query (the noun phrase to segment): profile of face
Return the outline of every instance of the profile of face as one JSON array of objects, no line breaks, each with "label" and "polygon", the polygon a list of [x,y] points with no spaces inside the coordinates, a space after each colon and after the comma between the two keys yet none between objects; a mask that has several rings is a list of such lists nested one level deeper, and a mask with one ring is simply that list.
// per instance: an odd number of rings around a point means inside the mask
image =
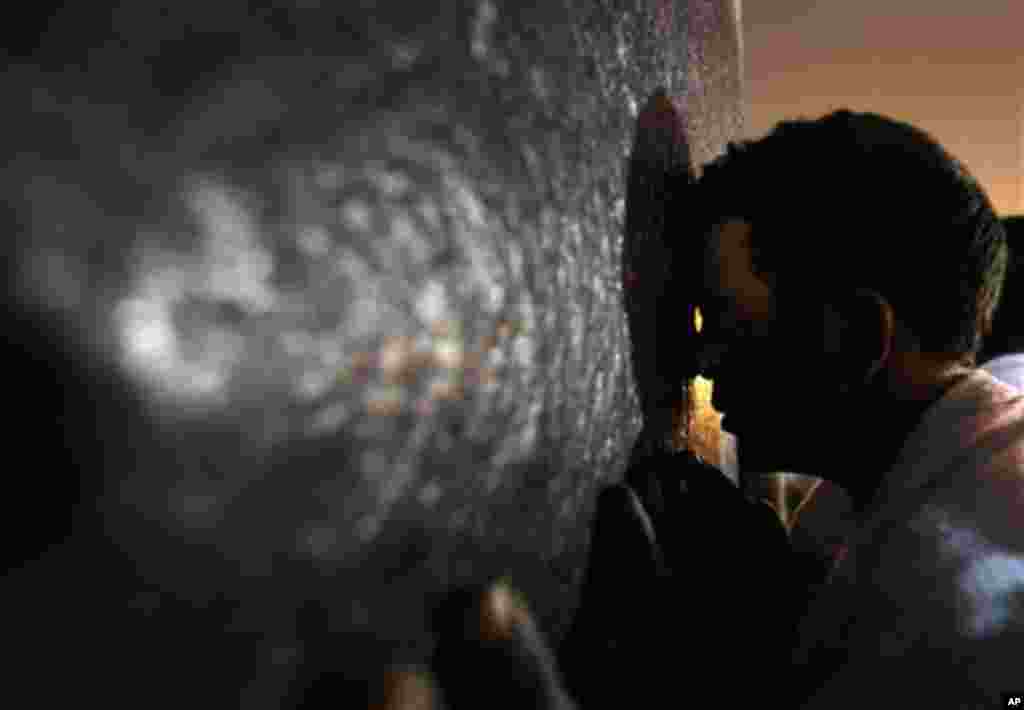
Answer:
[{"label": "profile of face", "polygon": [[704,297],[700,306],[703,318],[700,358],[705,376],[714,381],[712,406],[724,415],[721,427],[737,436],[741,467],[746,471],[761,472],[791,471],[815,474],[822,461],[820,448],[827,441],[830,425],[835,426],[841,401],[835,394],[842,379],[836,351],[843,322],[837,310],[823,300],[797,288],[781,284],[775,276],[758,270],[751,240],[752,224],[732,217],[716,225],[709,236],[704,257]]}]

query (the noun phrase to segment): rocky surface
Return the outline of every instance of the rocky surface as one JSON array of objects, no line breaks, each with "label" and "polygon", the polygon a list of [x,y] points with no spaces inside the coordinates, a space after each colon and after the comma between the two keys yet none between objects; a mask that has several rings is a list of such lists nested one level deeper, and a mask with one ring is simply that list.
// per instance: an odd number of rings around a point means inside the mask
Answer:
[{"label": "rocky surface", "polygon": [[[505,573],[531,600],[547,632],[557,639],[574,607],[596,489],[621,475],[641,425],[621,283],[626,181],[637,113],[660,87],[682,117],[693,167],[713,158],[741,130],[739,37],[734,3],[708,0],[535,3],[443,1],[307,4],[258,12],[240,2],[66,9],[20,33],[6,77],[9,160],[1,175],[9,209],[7,324],[16,361],[9,375],[35,392],[11,438],[37,465],[10,493],[10,504],[35,511],[35,530],[10,527],[25,543],[14,563],[25,600],[44,600],[25,626],[47,639],[58,623],[72,624],[68,654],[88,655],[78,641],[109,633],[121,675],[144,685],[174,669],[170,695],[211,679],[248,707],[275,706],[310,668],[334,669],[359,679],[383,662],[423,659],[432,641],[426,612],[453,586]],[[53,617],[45,608],[71,579],[79,601]],[[55,422],[61,445],[27,444]],[[72,527],[64,504],[78,496],[76,471],[83,501]]]}]

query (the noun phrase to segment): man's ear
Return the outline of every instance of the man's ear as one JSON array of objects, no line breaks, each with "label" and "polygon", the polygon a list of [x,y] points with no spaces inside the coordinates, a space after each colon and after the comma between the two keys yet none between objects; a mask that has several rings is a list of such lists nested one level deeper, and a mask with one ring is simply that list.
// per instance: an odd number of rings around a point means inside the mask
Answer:
[{"label": "man's ear", "polygon": [[874,290],[861,288],[856,290],[840,308],[846,326],[842,330],[839,345],[843,360],[849,368],[850,384],[866,385],[884,368],[892,354],[894,348],[897,328],[894,310],[888,300]]}]

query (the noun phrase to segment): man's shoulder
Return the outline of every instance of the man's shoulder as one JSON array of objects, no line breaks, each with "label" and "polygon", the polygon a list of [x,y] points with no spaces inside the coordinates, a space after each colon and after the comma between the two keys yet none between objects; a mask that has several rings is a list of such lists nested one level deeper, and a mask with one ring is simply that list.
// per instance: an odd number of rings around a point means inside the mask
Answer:
[{"label": "man's shoulder", "polygon": [[1024,396],[983,372],[943,403],[925,423],[850,538],[850,551],[837,570],[842,583],[834,589],[832,611],[840,628],[837,633],[849,661],[812,707],[827,707],[848,697],[869,698],[869,684],[884,677],[904,689],[913,688],[943,706],[986,704],[1019,681],[1024,637]]},{"label": "man's shoulder", "polygon": [[[954,451],[926,475],[914,475],[917,485],[890,491],[891,495],[863,525],[857,577],[877,603],[905,616],[907,623],[920,622],[936,633],[958,638],[982,636],[995,628],[993,619],[1004,614],[992,610],[1010,603],[1024,604],[1024,401],[1005,400],[993,408],[989,425],[964,448]],[[1014,614],[1013,622],[1024,628],[1024,605]]]},{"label": "man's shoulder", "polygon": [[1024,527],[994,533],[984,525],[984,512],[929,501],[908,519],[878,530],[878,535],[865,542],[856,574],[857,599],[861,600],[848,639],[851,654],[858,657],[874,657],[891,666],[894,672],[924,665],[943,677],[933,680],[953,693],[998,693],[1019,680],[1024,649]]},{"label": "man's shoulder", "polygon": [[1024,352],[1017,352],[1000,355],[984,363],[981,368],[991,374],[1002,382],[1015,387],[1020,390],[1024,391]]},{"label": "man's shoulder", "polygon": [[968,529],[992,543],[1017,549],[1024,548],[1024,394],[983,372],[972,381],[973,387],[961,391],[958,398],[951,399],[944,413],[931,419],[919,433],[921,458],[906,457],[890,473],[874,523],[889,526],[888,535],[906,535],[906,542],[921,545],[923,555],[930,550],[944,558],[963,547],[957,544]]},{"label": "man's shoulder", "polygon": [[857,585],[883,626],[899,619],[886,633],[900,633],[907,644],[927,642],[970,656],[979,645],[1010,635],[1018,639],[1024,632],[1024,481],[1015,500],[993,496],[975,495],[972,499],[950,500],[940,494],[926,500],[907,518],[879,528],[862,548],[857,571]]}]

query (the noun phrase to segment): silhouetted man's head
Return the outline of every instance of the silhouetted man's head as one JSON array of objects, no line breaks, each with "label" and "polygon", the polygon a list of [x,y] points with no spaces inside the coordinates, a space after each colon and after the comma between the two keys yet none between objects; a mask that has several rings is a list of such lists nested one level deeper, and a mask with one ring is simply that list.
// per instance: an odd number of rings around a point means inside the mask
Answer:
[{"label": "silhouetted man's head", "polygon": [[972,367],[999,300],[1007,261],[1006,235],[983,190],[968,172],[923,131],[881,116],[843,110],[816,121],[784,122],[763,139],[730,146],[727,154],[707,167],[701,180],[702,208],[712,214],[704,263],[705,291],[703,303],[706,372],[715,378],[715,406],[727,414],[722,426],[740,436],[741,466],[763,471],[788,470],[822,474],[829,456],[843,455],[835,446],[867,439],[889,450],[903,440],[923,410]]}]

